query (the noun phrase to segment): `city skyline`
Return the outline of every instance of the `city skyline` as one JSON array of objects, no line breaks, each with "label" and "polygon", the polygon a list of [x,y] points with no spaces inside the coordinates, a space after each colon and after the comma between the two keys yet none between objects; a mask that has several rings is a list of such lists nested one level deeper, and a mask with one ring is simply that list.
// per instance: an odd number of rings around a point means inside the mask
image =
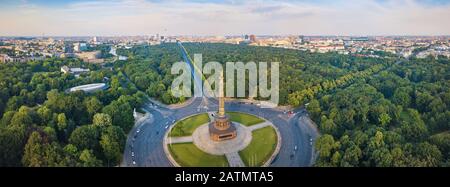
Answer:
[{"label": "city skyline", "polygon": [[198,36],[215,35],[240,35],[249,33],[259,35],[319,35],[360,36],[405,35],[415,36],[432,35],[450,35],[450,25],[444,23],[450,19],[450,1],[438,0],[405,0],[395,1],[389,0],[345,1],[341,0],[335,1],[322,0],[318,1],[303,0],[299,1],[286,0],[282,1],[259,0],[253,1],[212,0],[187,0],[183,1],[175,0],[164,1],[156,0],[129,0],[99,1],[89,0],[75,1],[71,0],[57,1],[27,0],[19,1],[2,0],[0,10],[0,20],[5,26],[0,31],[0,36],[123,36],[152,35],[158,33],[162,35],[194,35]]}]

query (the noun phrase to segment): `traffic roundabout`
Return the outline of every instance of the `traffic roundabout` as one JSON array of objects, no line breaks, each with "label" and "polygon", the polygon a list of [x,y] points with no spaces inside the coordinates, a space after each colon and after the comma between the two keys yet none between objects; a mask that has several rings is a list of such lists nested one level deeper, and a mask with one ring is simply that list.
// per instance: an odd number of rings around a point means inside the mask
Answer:
[{"label": "traffic roundabout", "polygon": [[172,165],[181,167],[253,167],[268,166],[278,153],[281,145],[280,134],[275,126],[270,122],[254,115],[238,112],[227,112],[226,115],[234,126],[236,133],[235,137],[219,141],[212,138],[210,131],[212,125],[217,117],[216,113],[211,112],[192,115],[180,120],[170,127],[164,137],[163,145],[165,153]]}]

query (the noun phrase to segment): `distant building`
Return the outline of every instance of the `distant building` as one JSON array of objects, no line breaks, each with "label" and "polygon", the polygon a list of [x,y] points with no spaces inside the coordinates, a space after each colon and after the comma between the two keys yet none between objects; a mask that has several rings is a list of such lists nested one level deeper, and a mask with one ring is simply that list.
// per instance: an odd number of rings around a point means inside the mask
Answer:
[{"label": "distant building", "polygon": [[125,56],[120,56],[119,55],[118,60],[127,60],[129,58]]},{"label": "distant building", "polygon": [[[253,35],[244,35],[244,40],[240,41],[239,44],[248,44],[252,43],[251,38],[251,36],[255,36]],[[254,39],[256,40],[256,36]]]},{"label": "distant building", "polygon": [[5,63],[5,62],[9,62],[10,61],[10,57],[6,54],[0,54],[0,62]]},{"label": "distant building", "polygon": [[73,53],[74,52],[73,47],[73,43],[69,42],[68,42],[64,44],[64,53]]},{"label": "distant building", "polygon": [[364,42],[369,41],[369,38],[367,37],[352,37],[351,40],[354,41]]},{"label": "distant building", "polygon": [[85,43],[74,43],[73,46],[74,52],[79,52],[86,51],[87,49],[87,44]]},{"label": "distant building", "polygon": [[250,37],[249,38],[251,43],[255,43],[256,41],[256,36],[254,35],[250,35]]},{"label": "distant building", "polygon": [[99,51],[92,51],[90,52],[86,52],[76,53],[75,56],[81,59],[86,62],[95,63],[102,63],[104,60],[100,58],[101,56],[101,52]]},{"label": "distant building", "polygon": [[107,89],[109,87],[104,83],[94,83],[96,84],[91,84],[83,85],[71,88],[67,91],[70,92],[83,91],[87,93],[91,93],[96,91],[103,90]]},{"label": "distant building", "polygon": [[64,66],[62,67],[61,68],[61,72],[66,73],[75,74],[79,74],[91,71],[89,69],[77,68],[69,68],[68,66]]},{"label": "distant building", "polygon": [[304,37],[305,36],[302,35],[298,36],[298,37],[296,41],[297,44],[302,44],[304,41]]},{"label": "distant building", "polygon": [[35,61],[42,60],[46,57],[41,56],[31,57],[11,57],[6,54],[0,54],[0,62],[4,62],[2,63],[9,62],[17,62],[24,63],[30,61]]}]

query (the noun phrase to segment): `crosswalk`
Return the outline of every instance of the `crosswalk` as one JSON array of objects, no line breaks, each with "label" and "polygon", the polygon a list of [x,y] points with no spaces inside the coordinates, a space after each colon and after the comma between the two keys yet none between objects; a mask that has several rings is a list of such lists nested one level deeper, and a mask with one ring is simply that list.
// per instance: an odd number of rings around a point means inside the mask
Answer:
[{"label": "crosswalk", "polygon": [[230,167],[245,167],[245,165],[242,160],[238,152],[233,152],[225,154],[226,157],[228,161]]}]

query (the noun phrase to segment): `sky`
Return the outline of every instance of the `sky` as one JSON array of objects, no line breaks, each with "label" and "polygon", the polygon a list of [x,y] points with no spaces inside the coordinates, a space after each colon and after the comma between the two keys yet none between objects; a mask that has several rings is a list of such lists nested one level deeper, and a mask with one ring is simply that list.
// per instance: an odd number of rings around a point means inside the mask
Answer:
[{"label": "sky", "polygon": [[141,35],[216,35],[220,36],[249,34],[264,35],[393,35],[450,35],[450,0],[244,0],[114,0],[0,0],[0,36],[108,36]]}]

